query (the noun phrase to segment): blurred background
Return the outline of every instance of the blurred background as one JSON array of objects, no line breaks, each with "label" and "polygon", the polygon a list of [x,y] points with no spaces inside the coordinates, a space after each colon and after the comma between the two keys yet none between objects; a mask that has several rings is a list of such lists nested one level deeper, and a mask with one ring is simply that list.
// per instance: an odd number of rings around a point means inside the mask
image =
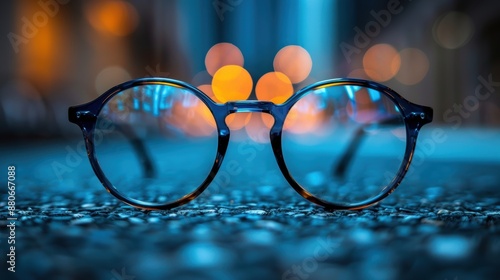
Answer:
[{"label": "blurred background", "polygon": [[[478,3],[464,0],[419,1],[404,0],[350,1],[331,1],[327,0],[305,1],[230,0],[136,1],[113,0],[99,1],[53,0],[29,1],[1,1],[0,33],[5,35],[0,44],[1,57],[0,72],[0,135],[3,140],[49,138],[80,134],[79,130],[67,121],[67,108],[93,99],[114,85],[134,78],[160,76],[182,80],[200,86],[211,83],[207,52],[220,42],[230,43],[240,51],[243,58],[242,65],[251,75],[254,86],[264,74],[272,71],[278,52],[286,46],[297,45],[307,51],[305,66],[312,68],[301,81],[293,84],[295,90],[313,82],[336,77],[358,77],[377,81],[389,86],[413,102],[432,106],[435,110],[434,125],[498,127],[500,123],[500,95],[494,81],[500,81],[500,41],[497,33],[500,28],[500,2],[491,0]],[[257,99],[254,89],[248,99]],[[222,51],[218,55],[232,53]]]},{"label": "blurred background", "polygon": [[[0,269],[0,279],[127,279],[123,274],[143,279],[208,279],[268,279],[282,275],[281,279],[348,279],[498,279],[500,201],[500,149],[500,1],[439,0],[435,1],[386,0],[172,0],[166,1],[113,0],[0,0],[0,150],[3,165],[16,165],[18,224],[18,278]],[[434,107],[434,121],[422,129],[410,169],[399,189],[379,205],[360,211],[326,211],[306,201],[285,183],[268,142],[269,132],[265,118],[233,118],[231,141],[224,162],[210,187],[194,201],[180,208],[159,212],[137,211],[105,192],[90,167],[80,129],[68,121],[67,107],[91,101],[113,86],[134,78],[158,76],[181,80],[195,85],[219,102],[230,99],[261,99],[281,102],[291,93],[289,84],[275,84],[281,80],[267,72],[282,71],[295,91],[317,81],[340,77],[354,77],[374,80],[390,87],[412,102]],[[229,97],[212,91],[215,72],[227,63],[243,67],[250,76],[232,82],[245,85],[245,91]],[[1,240],[7,240],[7,193],[0,200]],[[312,277],[288,273],[298,264],[306,268]],[[130,168],[119,168],[124,161],[113,159],[109,165],[129,174]],[[299,157],[297,168],[312,164]],[[359,180],[365,180],[370,170],[361,170]],[[299,152],[314,151],[313,146],[304,145]],[[324,247],[328,255],[316,257],[318,250]],[[179,157],[189,160],[183,150],[178,151]],[[318,181],[318,174],[313,172],[311,178]],[[192,163],[178,167],[194,168]],[[195,149],[188,156],[199,156]],[[177,171],[179,177],[192,179]],[[379,153],[388,151],[374,146]]]}]

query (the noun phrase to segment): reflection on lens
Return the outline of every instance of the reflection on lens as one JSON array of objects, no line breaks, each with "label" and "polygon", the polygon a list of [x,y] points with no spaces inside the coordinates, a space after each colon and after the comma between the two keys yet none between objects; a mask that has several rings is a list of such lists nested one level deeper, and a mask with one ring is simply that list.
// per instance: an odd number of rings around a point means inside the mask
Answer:
[{"label": "reflection on lens", "polygon": [[316,197],[331,203],[344,204],[360,203],[383,193],[401,167],[406,147],[406,129],[403,117],[397,105],[384,93],[370,88],[348,85],[312,89],[293,105],[285,120],[282,136],[282,149],[285,162],[292,177],[305,189]]},{"label": "reflection on lens", "polygon": [[137,86],[118,93],[106,103],[98,115],[94,137],[96,158],[105,176],[124,196],[145,202],[166,204],[179,199],[197,189],[207,177],[214,163],[217,149],[217,131],[214,118],[210,110],[194,93],[187,89],[163,84]]}]

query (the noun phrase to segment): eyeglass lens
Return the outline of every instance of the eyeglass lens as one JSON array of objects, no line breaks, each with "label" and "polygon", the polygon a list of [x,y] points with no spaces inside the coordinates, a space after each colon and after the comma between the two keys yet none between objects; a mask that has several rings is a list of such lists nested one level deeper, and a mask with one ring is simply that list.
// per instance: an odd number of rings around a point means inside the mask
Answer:
[{"label": "eyeglass lens", "polygon": [[[282,135],[282,151],[287,168],[294,180],[314,196],[332,203],[358,203],[377,196],[389,185],[402,165],[406,147],[406,126],[399,108],[386,94],[370,88],[351,85],[338,85],[312,89],[304,94],[291,108],[284,121]],[[164,84],[136,86],[118,93],[108,100],[98,115],[94,133],[95,155],[99,166],[107,179],[123,196],[150,203],[166,203],[175,201],[195,191],[208,176],[215,162],[218,144],[217,124],[209,108],[190,89]]]},{"label": "eyeglass lens", "polygon": [[285,120],[282,141],[283,156],[291,176],[305,189],[313,195],[328,202],[341,204],[350,203],[358,203],[371,198],[381,193],[385,187],[389,185],[402,164],[406,146],[406,130],[403,116],[394,102],[385,94],[376,90],[364,87],[349,85],[342,85],[309,90],[298,102],[294,104]]},{"label": "eyeglass lens", "polygon": [[95,146],[95,156],[100,167],[108,180],[123,196],[151,203],[168,203],[179,199],[197,189],[208,176],[216,157],[218,138],[215,120],[207,106],[191,91],[183,88],[166,85],[142,85],[125,90],[112,97],[101,110],[97,118],[94,140]]}]

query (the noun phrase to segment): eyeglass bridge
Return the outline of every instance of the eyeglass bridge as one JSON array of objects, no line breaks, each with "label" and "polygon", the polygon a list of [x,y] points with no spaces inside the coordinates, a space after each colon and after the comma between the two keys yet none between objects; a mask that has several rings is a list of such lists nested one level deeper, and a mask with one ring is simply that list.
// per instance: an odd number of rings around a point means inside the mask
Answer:
[{"label": "eyeglass bridge", "polygon": [[242,101],[237,101],[227,102],[226,104],[229,113],[246,112],[254,112],[271,113],[276,104],[272,103],[274,102],[251,100],[246,100]]}]

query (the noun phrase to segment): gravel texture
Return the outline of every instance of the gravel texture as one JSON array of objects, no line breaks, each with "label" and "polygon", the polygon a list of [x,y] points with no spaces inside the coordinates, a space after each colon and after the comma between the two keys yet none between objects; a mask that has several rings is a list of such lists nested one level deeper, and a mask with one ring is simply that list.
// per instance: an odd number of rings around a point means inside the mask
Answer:
[{"label": "gravel texture", "polygon": [[[498,163],[459,162],[429,158],[414,171],[395,192],[380,204],[361,211],[327,211],[308,202],[281,181],[269,181],[269,176],[279,174],[277,170],[250,180],[243,174],[216,192],[201,196],[187,205],[168,211],[140,211],[122,203],[106,192],[92,175],[86,159],[61,178],[55,178],[50,166],[54,161],[64,161],[66,151],[56,146],[4,151],[9,157],[7,164],[17,165],[16,273],[10,273],[3,260],[0,279],[103,279],[107,280],[146,279],[455,279],[498,279],[500,250],[500,176]],[[0,202],[1,254],[4,261],[7,253],[7,197],[3,190]]]}]

